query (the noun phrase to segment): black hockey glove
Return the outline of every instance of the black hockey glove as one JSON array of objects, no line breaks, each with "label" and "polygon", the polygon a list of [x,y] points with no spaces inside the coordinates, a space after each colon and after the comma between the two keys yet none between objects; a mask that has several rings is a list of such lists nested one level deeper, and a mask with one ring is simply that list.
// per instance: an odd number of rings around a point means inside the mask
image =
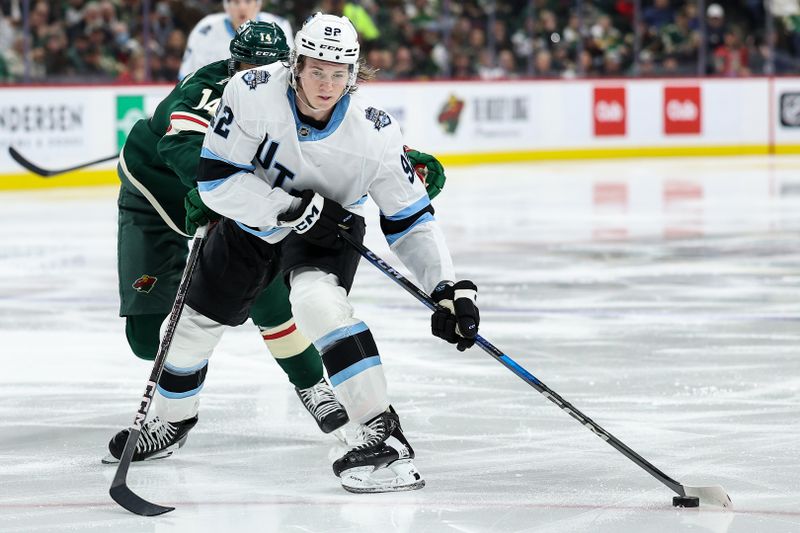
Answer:
[{"label": "black hockey glove", "polygon": [[301,202],[296,208],[283,213],[278,216],[278,227],[290,227],[301,237],[310,243],[317,246],[334,249],[340,247],[339,230],[350,230],[356,219],[357,215],[345,209],[341,205],[310,190],[306,190],[300,194]]},{"label": "black hockey glove", "polygon": [[441,338],[452,344],[457,344],[458,351],[463,351],[470,347],[474,344],[480,322],[479,311],[476,304],[477,294],[477,286],[469,280],[463,280],[455,283],[448,281],[441,281],[431,294],[433,300],[437,302],[443,308],[434,312],[431,319],[431,328],[434,336]]}]

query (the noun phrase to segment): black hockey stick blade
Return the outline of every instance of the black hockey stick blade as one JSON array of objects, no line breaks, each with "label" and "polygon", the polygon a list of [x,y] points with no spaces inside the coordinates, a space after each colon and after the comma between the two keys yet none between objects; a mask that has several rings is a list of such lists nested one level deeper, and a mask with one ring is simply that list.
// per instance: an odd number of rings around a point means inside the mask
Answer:
[{"label": "black hockey stick blade", "polygon": [[112,485],[109,491],[111,497],[122,507],[135,514],[142,516],[157,516],[174,510],[174,507],[162,506],[148,501],[135,494],[124,482],[122,485]]},{"label": "black hockey stick blade", "polygon": [[109,493],[113,500],[128,511],[141,516],[155,516],[172,511],[174,507],[163,506],[147,501],[136,494],[128,487],[126,482],[127,474],[136,446],[140,433],[139,429],[132,427],[130,431],[117,468],[114,479],[110,488]]},{"label": "black hockey stick blade", "polygon": [[119,154],[87,162],[74,166],[61,169],[45,169],[35,164],[26,158],[18,151],[14,147],[9,146],[8,150],[10,157],[16,161],[21,166],[33,173],[43,177],[50,177],[91,166],[97,164],[113,160],[118,158]]}]

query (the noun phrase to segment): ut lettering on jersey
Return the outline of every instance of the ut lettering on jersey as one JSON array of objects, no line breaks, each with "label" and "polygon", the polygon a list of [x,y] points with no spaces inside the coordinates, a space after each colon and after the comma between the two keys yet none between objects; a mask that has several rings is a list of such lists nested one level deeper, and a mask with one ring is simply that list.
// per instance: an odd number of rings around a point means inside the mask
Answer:
[{"label": "ut lettering on jersey", "polygon": [[256,152],[256,159],[265,170],[273,168],[279,173],[275,180],[273,186],[280,189],[286,179],[293,179],[296,174],[275,159],[280,143],[269,138],[267,134]]}]

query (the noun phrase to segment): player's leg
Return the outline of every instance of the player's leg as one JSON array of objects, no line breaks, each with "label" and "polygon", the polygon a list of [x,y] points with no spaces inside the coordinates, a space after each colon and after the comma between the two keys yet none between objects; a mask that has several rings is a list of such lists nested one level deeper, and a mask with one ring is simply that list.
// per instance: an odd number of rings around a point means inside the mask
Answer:
[{"label": "player's leg", "polygon": [[[240,229],[231,221],[224,219],[209,230],[190,284],[183,312],[175,330],[171,347],[161,376],[137,446],[133,461],[169,456],[185,442],[187,433],[197,423],[200,393],[203,387],[210,357],[226,327],[240,325],[247,319],[253,301],[275,275],[276,264],[274,247]],[[128,432],[124,429],[109,442],[110,454],[115,458],[120,457]]]},{"label": "player's leg", "polygon": [[[359,431],[362,441],[333,464],[335,474],[341,477],[344,488],[356,492],[379,492],[422,488],[424,482],[413,464],[414,452],[402,432],[397,414],[391,409],[386,388],[386,383],[377,346],[367,325],[356,317],[347,297],[361,256],[348,248],[335,252],[311,246],[292,234],[282,245],[282,268],[288,273],[291,284],[290,300],[299,328],[312,338],[320,353],[337,396],[345,407],[351,419],[360,424]],[[364,228],[363,223],[354,227],[353,234],[363,240]]]},{"label": "player's leg", "polygon": [[[117,255],[120,308],[120,315],[126,319],[125,333],[128,343],[135,356],[149,360],[155,359],[159,344],[159,328],[172,307],[188,252],[185,238],[170,229],[145,197],[121,175],[122,182],[118,199],[118,244]],[[183,208],[174,201],[166,201],[163,205],[177,217]]]},{"label": "player's leg", "polygon": [[258,296],[251,310],[251,318],[261,331],[262,338],[276,361],[286,374],[304,406],[314,418],[321,430],[326,433],[334,431],[348,422],[347,414],[336,398],[330,386],[324,377],[321,359],[317,350],[298,329],[293,318],[289,301],[289,292],[283,278],[279,276]]}]

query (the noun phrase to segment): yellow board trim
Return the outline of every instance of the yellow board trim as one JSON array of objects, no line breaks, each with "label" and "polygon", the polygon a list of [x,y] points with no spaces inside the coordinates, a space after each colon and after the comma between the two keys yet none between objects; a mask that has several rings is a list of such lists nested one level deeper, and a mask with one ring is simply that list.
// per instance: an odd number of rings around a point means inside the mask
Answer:
[{"label": "yellow board trim", "polygon": [[[767,145],[751,145],[636,147],[512,151],[462,154],[436,154],[444,166],[448,166],[526,162],[553,160],[671,157],[736,156],[766,155],[773,153],[779,155],[800,154],[800,145],[776,145],[772,151]],[[110,185],[119,183],[116,171],[112,169],[104,170],[82,170],[48,178],[43,178],[30,173],[18,174],[0,175],[0,190],[26,190],[59,187],[72,187]]]},{"label": "yellow board trim", "polygon": [[[450,154],[437,156],[444,166],[484,164],[489,163],[506,163],[551,160],[597,159],[666,157],[740,156],[751,155],[766,155],[770,153],[768,145],[696,146],[645,147],[628,147],[572,149],[518,151],[460,154]],[[784,145],[778,153],[800,153],[800,145]]]},{"label": "yellow board trim", "polygon": [[115,169],[106,169],[102,170],[81,170],[46,178],[30,173],[0,175],[0,190],[29,190],[59,187],[77,187],[119,184],[119,179]]}]

